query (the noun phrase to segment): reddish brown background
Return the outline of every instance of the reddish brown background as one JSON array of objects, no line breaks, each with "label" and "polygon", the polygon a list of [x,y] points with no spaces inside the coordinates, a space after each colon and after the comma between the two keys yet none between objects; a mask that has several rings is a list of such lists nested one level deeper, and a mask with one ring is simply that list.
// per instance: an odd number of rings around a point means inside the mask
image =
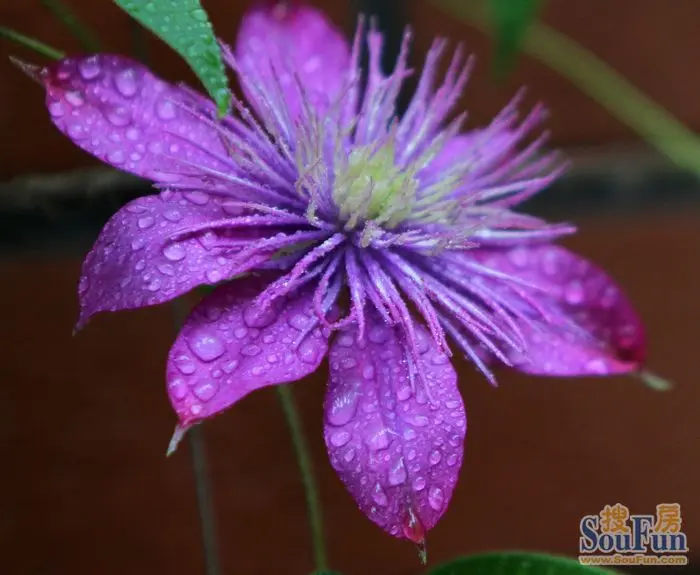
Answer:
[{"label": "reddish brown background", "polygon": [[[167,461],[163,454],[175,421],[164,394],[163,361],[173,334],[167,307],[101,317],[75,339],[69,335],[76,316],[75,290],[80,258],[69,256],[7,257],[0,260],[1,379],[4,395],[0,411],[0,572],[21,575],[201,574],[202,570],[191,471],[186,447]],[[430,557],[435,563],[463,553],[496,548],[528,548],[575,554],[580,517],[620,500],[636,512],[650,513],[659,502],[681,502],[691,549],[700,541],[698,385],[700,214],[670,212],[623,218],[603,217],[581,221],[583,231],[571,245],[607,267],[625,286],[648,324],[652,367],[678,383],[673,393],[654,393],[631,379],[565,381],[502,375],[500,389],[493,389],[467,365],[459,365],[470,429],[462,478],[448,514],[429,537]],[[226,574],[302,574],[311,571],[303,494],[282,417],[272,390],[257,392],[206,427]],[[546,19],[591,47],[692,126],[700,127],[696,69],[700,5],[694,0],[676,0],[663,6],[654,0],[590,0],[578,3],[550,1]],[[357,511],[327,463],[319,431],[325,370],[316,377],[295,386],[310,437],[324,501],[332,566],[351,575],[412,575],[421,571],[412,548],[382,534]],[[0,65],[0,177],[88,164],[89,160],[53,132],[41,108],[41,92],[1,60]],[[486,84],[486,56],[467,100],[479,120],[505,102],[517,83],[526,83],[555,110],[551,125],[561,143],[604,143],[630,135],[566,82],[528,60],[507,87]],[[64,35],[27,0],[5,0],[0,10],[0,22],[70,49]],[[107,0],[74,0],[73,5],[101,30],[106,45],[125,51],[126,19]],[[484,38],[411,1],[419,50],[435,32],[462,37],[486,54]],[[221,35],[233,36],[241,1],[205,1]],[[179,77],[183,66],[157,46],[158,67],[169,78]],[[345,1],[329,0],[335,20],[351,29]]]}]

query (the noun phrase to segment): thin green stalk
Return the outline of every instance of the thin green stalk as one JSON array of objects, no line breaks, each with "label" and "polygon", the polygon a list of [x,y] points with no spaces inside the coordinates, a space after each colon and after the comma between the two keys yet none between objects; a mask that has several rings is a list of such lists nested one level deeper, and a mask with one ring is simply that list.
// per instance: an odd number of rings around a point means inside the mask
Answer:
[{"label": "thin green stalk", "polygon": [[[197,425],[187,431],[187,438],[190,450],[195,485],[197,505],[201,532],[203,555],[206,575],[221,575],[221,571],[218,549],[218,541],[216,531],[216,524],[211,492],[211,484],[208,471],[205,446],[205,440],[202,427]],[[186,318],[189,310],[183,299],[173,301],[172,305],[175,326],[178,330]]]},{"label": "thin green stalk", "polygon": [[52,59],[61,59],[65,57],[65,53],[40,41],[3,26],[0,26],[0,36],[16,43],[22,46],[32,50],[42,55]]},{"label": "thin green stalk", "polygon": [[327,572],[327,560],[323,530],[321,503],[314,477],[311,459],[308,446],[304,434],[301,419],[296,408],[291,387],[287,385],[278,385],[276,390],[288,424],[297,458],[304,486],[313,548],[315,567],[317,572]]},{"label": "thin green stalk", "polygon": [[80,21],[71,9],[58,0],[40,0],[43,5],[58,19],[64,24],[81,44],[85,50],[92,53],[96,53],[100,51],[100,44],[98,39],[92,32],[89,27]]},{"label": "thin green stalk", "polygon": [[[676,164],[700,174],[700,139],[673,116],[641,92],[612,68],[589,51],[561,33],[539,22],[533,22],[522,42],[522,50],[550,67],[596,101],[616,118],[629,126]],[[483,7],[470,0],[433,0],[452,14],[460,17],[481,31],[490,32],[490,26]]]}]

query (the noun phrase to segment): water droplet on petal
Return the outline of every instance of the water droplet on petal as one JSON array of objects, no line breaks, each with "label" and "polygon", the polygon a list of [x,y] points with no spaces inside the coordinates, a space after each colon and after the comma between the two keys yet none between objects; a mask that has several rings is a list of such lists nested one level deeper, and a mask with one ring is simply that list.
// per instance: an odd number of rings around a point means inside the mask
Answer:
[{"label": "water droplet on petal", "polygon": [[218,387],[217,383],[213,381],[207,381],[198,384],[194,389],[194,395],[202,401],[208,401],[212,399],[216,394]]},{"label": "water droplet on petal", "polygon": [[179,244],[171,243],[163,248],[163,254],[168,260],[173,261],[179,261],[185,258],[186,254],[186,251],[183,246]]},{"label": "water droplet on petal", "polygon": [[388,505],[388,499],[386,494],[380,484],[376,483],[372,491],[372,498],[375,503],[380,506],[384,507]]},{"label": "water droplet on petal", "polygon": [[458,460],[458,456],[455,454],[451,454],[447,459],[447,465],[451,467],[452,467],[456,464]]},{"label": "water droplet on petal", "polygon": [[187,200],[196,205],[202,206],[207,204],[209,200],[209,196],[207,193],[197,190],[195,191],[185,192],[183,195]]},{"label": "water droplet on petal", "polygon": [[407,472],[402,458],[400,458],[396,464],[390,468],[387,478],[390,485],[394,486],[402,484],[406,481],[407,477]]},{"label": "water droplet on petal", "polygon": [[419,476],[415,478],[412,484],[412,488],[417,492],[418,492],[422,491],[425,487],[426,486],[426,482],[425,478]]},{"label": "water droplet on petal", "polygon": [[125,159],[125,153],[120,149],[110,151],[107,155],[107,161],[114,165],[118,165],[124,163]]},{"label": "water droplet on petal", "polygon": [[330,408],[327,414],[328,422],[333,425],[340,426],[347,424],[354,416],[356,412],[359,399],[359,394],[354,385],[352,388],[344,393],[336,393],[333,398]]},{"label": "water droplet on petal", "polygon": [[153,225],[155,221],[153,217],[149,216],[144,216],[138,220],[138,227],[141,229],[147,229],[153,226]]},{"label": "water droplet on petal", "polygon": [[138,89],[136,74],[135,70],[131,68],[124,70],[115,75],[114,82],[117,89],[124,97],[132,97],[137,93]]},{"label": "water droplet on petal", "polygon": [[174,399],[178,401],[182,400],[186,397],[188,393],[188,389],[185,381],[181,378],[176,378],[169,383],[168,387],[169,391],[169,395]]},{"label": "water droplet on petal", "polygon": [[134,267],[136,271],[142,271],[146,266],[146,260],[142,259],[138,261],[137,261]]},{"label": "water droplet on petal", "polygon": [[137,238],[133,240],[131,244],[132,250],[137,251],[141,249],[145,246],[146,241],[145,239],[141,237],[137,237]]},{"label": "water droplet on petal", "polygon": [[175,365],[179,371],[185,375],[189,375],[193,374],[196,370],[196,366],[189,357],[185,355],[181,355],[174,360]]},{"label": "water droplet on petal", "polygon": [[244,327],[239,327],[234,330],[234,336],[238,339],[242,339],[246,337],[248,333],[248,330]]},{"label": "water droplet on petal", "polygon": [[330,442],[333,446],[337,447],[341,447],[345,445],[349,442],[351,438],[351,434],[345,431],[336,431],[331,434],[330,438]]},{"label": "water droplet on petal", "polygon": [[435,450],[429,455],[429,463],[432,465],[436,465],[441,461],[442,457],[441,453],[439,451]]},{"label": "water droplet on petal", "polygon": [[347,450],[343,457],[344,460],[348,463],[350,463],[354,458],[356,454],[356,450],[352,448]]},{"label": "water droplet on petal", "polygon": [[608,370],[605,361],[601,359],[594,359],[589,361],[585,364],[585,368],[589,373],[602,375],[607,374]]},{"label": "water droplet on petal", "polygon": [[374,366],[371,364],[369,364],[363,367],[362,373],[363,377],[368,380],[372,380],[374,378],[375,372]]},{"label": "water droplet on petal", "polygon": [[256,345],[252,344],[244,346],[241,350],[241,354],[248,357],[253,357],[259,355],[262,349]]},{"label": "water droplet on petal", "polygon": [[381,344],[387,341],[390,334],[389,329],[383,326],[375,326],[370,329],[368,335],[368,339],[372,342],[377,344]]},{"label": "water droplet on petal", "polygon": [[410,386],[406,385],[402,385],[396,393],[396,396],[399,401],[404,401],[408,399],[412,396],[412,392]]},{"label": "water droplet on petal", "polygon": [[239,363],[236,359],[232,361],[227,363],[222,366],[223,371],[228,374],[230,374],[238,367]]},{"label": "water droplet on petal", "polygon": [[312,365],[316,363],[319,357],[319,345],[316,340],[311,337],[306,337],[297,350],[297,354],[302,362],[308,364]]},{"label": "water droplet on petal", "polygon": [[177,222],[181,220],[182,218],[182,213],[177,210],[173,209],[167,211],[163,213],[163,217],[167,220],[171,222]]},{"label": "water droplet on petal", "polygon": [[101,70],[98,57],[97,56],[93,56],[79,61],[78,66],[79,72],[83,79],[88,81],[94,79],[100,74]]},{"label": "water droplet on petal", "polygon": [[73,107],[79,107],[83,105],[85,101],[83,96],[80,92],[74,91],[67,91],[64,95],[65,100]]},{"label": "water droplet on petal", "polygon": [[431,508],[436,511],[440,511],[444,505],[444,493],[442,489],[436,486],[432,486],[429,490],[428,495],[428,502]]},{"label": "water droplet on petal", "polygon": [[215,335],[206,331],[200,331],[191,338],[187,340],[188,345],[194,354],[203,361],[208,362],[215,360],[225,352],[225,347],[222,341]]},{"label": "water droplet on petal", "polygon": [[248,305],[243,312],[243,320],[247,326],[257,328],[264,328],[272,324],[277,319],[278,315],[277,311],[271,306],[263,309],[259,306],[253,305]]}]

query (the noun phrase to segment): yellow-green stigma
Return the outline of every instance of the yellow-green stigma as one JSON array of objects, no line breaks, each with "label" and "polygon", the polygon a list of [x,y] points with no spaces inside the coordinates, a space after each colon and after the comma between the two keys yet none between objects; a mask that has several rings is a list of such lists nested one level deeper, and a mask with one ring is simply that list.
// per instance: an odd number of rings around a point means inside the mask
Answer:
[{"label": "yellow-green stigma", "polygon": [[394,141],[390,141],[384,145],[377,147],[372,145],[355,148],[348,156],[338,153],[335,159],[335,179],[333,189],[333,198],[340,211],[340,218],[345,222],[344,228],[349,231],[369,221],[387,228],[394,228],[411,214],[415,202],[418,185],[415,168],[402,168],[396,165]]}]

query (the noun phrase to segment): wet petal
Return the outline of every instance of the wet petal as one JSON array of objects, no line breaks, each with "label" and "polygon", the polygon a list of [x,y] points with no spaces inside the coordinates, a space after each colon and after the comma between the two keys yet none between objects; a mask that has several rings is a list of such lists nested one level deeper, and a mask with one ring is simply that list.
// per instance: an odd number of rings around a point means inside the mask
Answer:
[{"label": "wet petal", "polygon": [[[257,83],[260,90],[266,94],[274,94],[278,91],[273,73],[277,75],[291,116],[299,112],[301,104],[300,96],[294,75],[298,77],[314,107],[324,108],[340,94],[344,77],[348,70],[350,59],[349,46],[340,30],[335,27],[322,12],[308,6],[285,6],[281,2],[273,7],[261,6],[250,11],[244,18],[238,33],[235,53],[242,73],[250,81]],[[260,96],[247,85],[246,95],[254,106]]]},{"label": "wet petal", "polygon": [[319,327],[313,311],[313,289],[302,289],[276,301],[265,311],[252,302],[267,283],[261,278],[245,278],[219,287],[196,307],[187,319],[169,354],[167,368],[168,393],[172,404],[178,415],[182,429],[221,412],[251,392],[261,387],[295,381],[315,371],[325,356],[327,349],[327,335]]},{"label": "wet petal", "polygon": [[[235,259],[235,246],[248,244],[262,235],[262,230],[246,229],[235,234],[205,229],[207,222],[227,216],[226,205],[199,192],[182,194],[165,193],[159,196],[148,196],[136,199],[120,210],[108,221],[83,264],[79,288],[81,312],[78,327],[82,327],[92,315],[98,312],[137,308],[161,303],[172,299],[201,284],[215,284],[243,272],[259,263],[262,258],[256,257],[242,262]],[[187,235],[188,230],[199,229],[204,225],[205,230]]]},{"label": "wet petal", "polygon": [[445,355],[439,352],[433,340],[421,326],[416,326],[421,355],[419,368],[425,374],[425,381],[416,375],[413,385],[398,328],[388,328],[373,311],[368,316],[366,338],[358,342],[356,329],[341,333],[334,342],[330,354],[330,382],[325,402],[324,435],[332,464],[361,509],[372,521],[394,536],[422,543],[425,532],[435,525],[448,506],[462,461],[466,422],[465,410],[456,383],[456,373]]},{"label": "wet petal", "polygon": [[535,321],[522,323],[521,328],[527,344],[526,354],[513,354],[512,360],[517,368],[528,373],[559,376],[602,375],[635,371],[642,367],[646,354],[645,334],[641,321],[626,296],[607,274],[588,261],[558,246],[550,245],[534,245],[502,250],[473,250],[466,253],[492,270],[513,276],[539,287],[542,291],[528,290],[528,294],[540,305],[550,318],[550,322]]},{"label": "wet petal", "polygon": [[[188,93],[157,78],[144,66],[125,57],[99,54],[91,56],[64,59],[44,69],[40,74],[47,93],[46,102],[52,120],[57,127],[83,149],[112,166],[152,180],[168,182],[182,182],[186,177],[175,175],[181,173],[192,173],[192,163],[220,169],[228,165],[214,155],[227,156],[217,131],[200,119],[208,116]],[[183,109],[182,105],[198,111],[199,117]]]}]

